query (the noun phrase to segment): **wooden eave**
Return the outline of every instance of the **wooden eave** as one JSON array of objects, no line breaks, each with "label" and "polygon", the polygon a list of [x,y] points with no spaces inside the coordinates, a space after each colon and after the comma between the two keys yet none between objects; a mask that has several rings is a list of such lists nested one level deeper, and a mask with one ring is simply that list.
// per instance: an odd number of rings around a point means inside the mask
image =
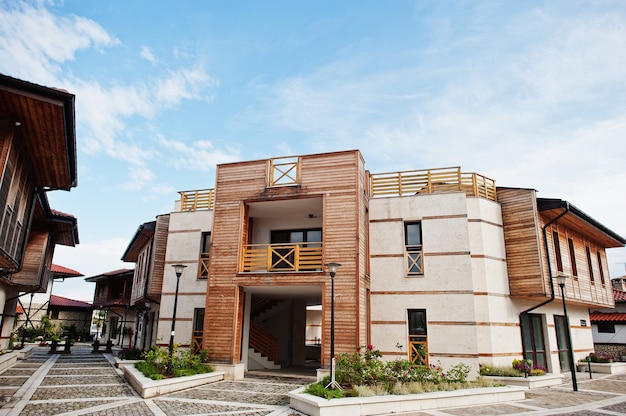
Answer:
[{"label": "wooden eave", "polygon": [[141,251],[150,241],[154,236],[156,225],[156,220],[151,222],[147,222],[139,226],[134,236],[131,240],[121,259],[123,262],[136,262]]},{"label": "wooden eave", "polygon": [[75,96],[65,91],[42,86],[0,74],[0,115],[10,118],[15,126],[16,132],[24,143],[30,160],[36,184],[39,188],[52,190],[61,189],[67,190],[77,185],[75,121]]},{"label": "wooden eave", "polygon": [[33,226],[44,227],[54,235],[56,244],[75,247],[79,242],[77,220],[73,215],[50,209],[46,194],[42,192],[36,195],[36,199],[38,203],[35,204],[33,216]]},{"label": "wooden eave", "polygon": [[558,220],[559,224],[576,231],[606,248],[623,247],[626,243],[626,238],[619,235],[591,217],[570,203],[559,199],[553,199],[537,198],[537,203],[538,211],[549,219],[555,218],[567,210],[566,214]]},{"label": "wooden eave", "polygon": [[128,277],[132,278],[134,274],[134,269],[121,269],[109,272],[106,272],[102,274],[89,277],[83,279],[88,282],[96,282],[110,280],[121,279],[128,278]]}]

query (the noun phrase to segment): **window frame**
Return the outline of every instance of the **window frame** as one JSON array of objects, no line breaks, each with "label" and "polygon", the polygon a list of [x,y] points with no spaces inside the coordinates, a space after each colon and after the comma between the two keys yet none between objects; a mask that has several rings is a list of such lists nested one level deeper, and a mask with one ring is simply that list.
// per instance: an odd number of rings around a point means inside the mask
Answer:
[{"label": "window frame", "polygon": [[577,278],[578,278],[578,274],[576,261],[575,250],[574,242],[572,238],[568,238],[568,245],[570,260],[570,264],[572,275],[572,277]]},{"label": "window frame", "polygon": [[595,285],[595,279],[593,271],[593,267],[590,249],[589,246],[585,246],[587,263],[589,278],[590,282]]},{"label": "window frame", "polygon": [[[404,255],[405,273],[407,277],[416,276],[422,276],[425,274],[423,250],[423,238],[422,221],[404,221]],[[419,240],[419,244],[415,244],[415,241],[409,241],[410,236],[414,233],[409,233],[409,226],[417,226]]]},{"label": "window frame", "polygon": [[559,234],[558,231],[553,231],[552,234],[553,243],[553,247],[555,254],[555,259],[558,273],[559,272],[564,272],[563,267],[562,257],[559,238]]}]

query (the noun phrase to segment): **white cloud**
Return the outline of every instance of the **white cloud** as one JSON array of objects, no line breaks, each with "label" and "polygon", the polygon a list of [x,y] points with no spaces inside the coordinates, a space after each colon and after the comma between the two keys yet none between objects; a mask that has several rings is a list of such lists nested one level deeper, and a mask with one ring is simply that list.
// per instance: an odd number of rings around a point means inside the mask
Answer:
[{"label": "white cloud", "polygon": [[74,60],[76,52],[90,48],[110,47],[119,44],[118,40],[111,36],[97,23],[88,19],[72,15],[64,17],[55,16],[43,7],[34,7],[22,2],[15,3],[11,6],[4,2],[0,5],[2,17],[0,21],[0,71],[16,77],[35,81],[45,85],[54,86],[62,72],[61,64],[68,61]]},{"label": "white cloud", "polygon": [[233,146],[226,146],[217,148],[211,141],[205,140],[194,141],[188,144],[178,140],[170,140],[160,136],[159,141],[164,148],[174,152],[168,154],[171,166],[181,169],[203,171],[214,171],[216,164],[232,162],[240,160],[240,149]]},{"label": "white cloud", "polygon": [[122,189],[129,191],[137,191],[142,189],[148,184],[152,183],[155,178],[154,172],[150,169],[146,167],[130,166],[129,171],[128,180],[121,185]]},{"label": "white cloud", "polygon": [[157,61],[156,57],[154,55],[149,47],[145,46],[143,46],[140,52],[140,56],[152,63],[156,63]]}]

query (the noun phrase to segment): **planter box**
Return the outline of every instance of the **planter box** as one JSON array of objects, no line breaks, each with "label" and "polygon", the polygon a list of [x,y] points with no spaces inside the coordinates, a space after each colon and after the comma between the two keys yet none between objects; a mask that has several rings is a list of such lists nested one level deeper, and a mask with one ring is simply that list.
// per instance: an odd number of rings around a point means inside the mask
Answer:
[{"label": "planter box", "polygon": [[[594,363],[590,363],[591,367],[591,373],[617,374],[621,374],[626,373],[626,363],[619,362],[609,363]],[[585,362],[577,364],[577,371],[582,372],[589,372],[589,363]]]},{"label": "planter box", "polygon": [[489,380],[495,383],[524,387],[529,389],[559,385],[563,383],[563,374],[546,374],[540,376],[518,377],[490,376],[483,376],[482,378]]},{"label": "planter box", "polygon": [[169,393],[202,385],[209,383],[223,380],[224,376],[224,372],[215,372],[182,377],[178,377],[159,380],[153,380],[146,377],[132,365],[122,365],[121,368],[125,377],[134,389],[144,398],[148,398],[163,394]]},{"label": "planter box", "polygon": [[18,355],[14,352],[8,352],[1,355],[0,356],[0,372],[4,371],[15,364],[16,363],[18,359]]},{"label": "planter box", "polygon": [[313,416],[343,416],[347,415],[356,416],[363,416],[386,415],[394,413],[413,412],[444,407],[466,406],[507,402],[525,399],[524,387],[506,386],[508,387],[493,387],[457,390],[407,395],[393,395],[369,397],[353,397],[330,400],[303,393],[305,387],[289,392],[290,402],[290,407],[300,412]]},{"label": "planter box", "polygon": [[117,357],[112,357],[113,359],[114,364],[116,368],[120,368],[123,366],[134,366],[135,363],[142,361],[143,360],[129,360],[121,359]]}]

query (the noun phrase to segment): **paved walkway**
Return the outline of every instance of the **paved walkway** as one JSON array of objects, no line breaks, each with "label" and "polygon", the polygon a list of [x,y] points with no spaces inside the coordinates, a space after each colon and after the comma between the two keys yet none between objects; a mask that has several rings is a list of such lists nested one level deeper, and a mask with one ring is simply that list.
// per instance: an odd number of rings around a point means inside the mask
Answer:
[{"label": "paved walkway", "polygon": [[[142,399],[125,381],[121,374],[104,354],[92,354],[90,345],[76,345],[70,355],[48,354],[48,348],[34,347],[32,355],[28,359],[18,362],[0,375],[0,416],[48,416],[52,415],[75,416],[83,415],[96,416],[172,416],[183,415],[296,416],[301,414],[289,409],[287,392],[312,381],[311,379],[283,376],[247,376],[242,381],[223,381],[149,399]],[[579,416],[626,415],[626,375],[606,376],[594,375],[594,379],[589,381],[588,374],[579,373],[578,378],[579,392],[573,392],[570,384],[549,388],[534,389],[527,392],[525,400],[486,406],[478,406],[432,410],[410,414],[414,416],[537,415],[575,415]]]}]

